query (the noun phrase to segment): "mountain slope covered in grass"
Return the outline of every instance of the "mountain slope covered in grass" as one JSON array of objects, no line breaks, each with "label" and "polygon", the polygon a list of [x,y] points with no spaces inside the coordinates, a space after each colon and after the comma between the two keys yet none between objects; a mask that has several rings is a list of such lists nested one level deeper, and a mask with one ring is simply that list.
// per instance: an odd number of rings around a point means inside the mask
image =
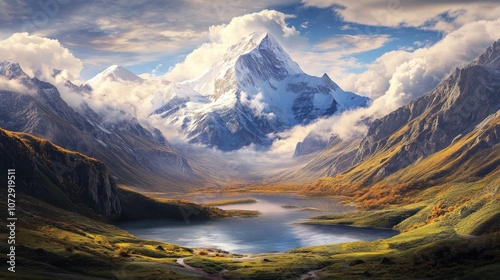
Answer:
[{"label": "mountain slope covered in grass", "polygon": [[368,135],[361,142],[352,167],[337,175],[319,180],[307,187],[304,191],[311,194],[318,193],[335,193],[349,196],[367,207],[378,207],[390,204],[400,204],[426,198],[432,188],[439,187],[452,187],[460,184],[488,182],[497,180],[500,170],[500,78],[499,74],[500,41],[497,41],[483,54],[463,69],[457,70],[431,92],[375,122],[370,128]]}]

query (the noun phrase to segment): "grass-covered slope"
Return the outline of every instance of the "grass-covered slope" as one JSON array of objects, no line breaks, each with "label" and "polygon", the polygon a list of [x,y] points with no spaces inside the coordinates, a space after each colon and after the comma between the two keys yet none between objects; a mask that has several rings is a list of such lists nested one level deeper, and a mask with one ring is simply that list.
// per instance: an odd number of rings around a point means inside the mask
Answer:
[{"label": "grass-covered slope", "polygon": [[[19,194],[16,230],[16,270],[15,274],[4,269],[0,270],[0,279],[23,279],[27,280],[46,279],[192,279],[199,275],[183,268],[176,263],[177,258],[192,256],[193,250],[175,245],[139,239],[127,232],[101,221],[83,216],[77,213],[57,208],[45,202]],[[2,252],[7,252],[7,242],[0,242],[0,248]],[[1,254],[0,261],[5,264],[7,260],[6,254]],[[3,230],[0,234],[1,240],[7,240],[7,235]],[[0,199],[0,206],[3,210],[7,207],[5,201]]]},{"label": "grass-covered slope", "polygon": [[[366,170],[379,168],[385,153],[378,154],[366,160],[347,171],[334,177],[321,179],[305,188],[304,192],[310,194],[323,194],[327,193],[347,195],[367,208],[381,207],[385,205],[409,203],[421,200],[449,191],[457,192],[457,186],[463,186],[460,191],[461,198],[466,199],[467,196],[473,196],[478,192],[482,191],[482,186],[486,186],[497,180],[500,175],[500,121],[500,115],[495,115],[486,120],[472,132],[457,139],[448,147],[427,157],[423,158],[409,166],[389,176],[379,179],[376,183],[366,186],[355,183],[371,173]],[[395,151],[402,147],[394,147]]]},{"label": "grass-covered slope", "polygon": [[254,255],[242,258],[231,256],[217,256],[217,254],[197,255],[184,259],[187,264],[203,269],[215,275],[220,275],[224,279],[495,279],[500,269],[500,245],[498,232],[486,234],[476,238],[458,235],[452,229],[437,223],[419,229],[403,233],[389,239],[370,242],[356,242],[299,248],[283,253]]},{"label": "grass-covered slope", "polygon": [[149,197],[124,187],[120,187],[118,195],[123,206],[123,210],[119,220],[159,219],[174,219],[193,220],[208,219],[225,218],[235,216],[254,217],[260,214],[258,211],[244,210],[222,210],[211,205],[203,205],[192,203],[186,200],[162,199]]},{"label": "grass-covered slope", "polygon": [[[140,239],[106,222],[112,220],[153,219],[158,218],[185,219],[209,219],[236,216],[254,216],[258,214],[254,211],[224,211],[215,207],[199,205],[186,201],[159,199],[151,198],[125,188],[117,188],[104,163],[81,154],[66,150],[47,141],[27,134],[12,132],[0,129],[0,170],[15,169],[16,233],[16,244],[0,243],[1,252],[10,252],[9,245],[15,245],[16,261],[16,275],[3,268],[0,272],[0,279],[188,279],[197,278],[205,274],[176,264],[176,259],[192,255],[193,250],[169,244]],[[7,240],[7,232],[4,226],[0,232],[1,239]],[[7,209],[7,199],[0,199],[0,208]],[[2,189],[7,190],[6,176],[1,178]],[[8,255],[2,254],[0,261],[6,263]]]},{"label": "grass-covered slope", "polygon": [[[452,215],[417,229],[409,230],[389,239],[370,242],[357,242],[300,248],[283,253],[252,255],[233,255],[217,251],[192,249],[161,242],[140,239],[109,224],[52,206],[42,201],[27,196],[19,200],[16,256],[17,266],[15,278],[6,270],[0,271],[0,277],[8,279],[197,279],[211,277],[215,279],[295,279],[311,277],[317,279],[494,279],[499,270],[500,246],[498,232],[486,233],[479,237],[461,236],[447,224]],[[377,215],[384,219],[392,214],[378,215],[372,212],[366,220],[376,220]],[[193,270],[176,263],[181,258],[185,263],[202,270]],[[420,209],[420,204],[405,208],[410,214]],[[5,243],[0,243],[0,250],[7,250]],[[6,232],[1,232],[0,238],[6,239]],[[7,257],[3,254],[0,261],[5,262]],[[7,207],[1,199],[0,207]],[[356,217],[346,215],[345,220]]]},{"label": "grass-covered slope", "polygon": [[[423,201],[403,206],[393,206],[378,210],[352,212],[338,215],[323,215],[309,220],[306,224],[324,224],[334,226],[380,227],[399,229],[401,233],[391,238],[367,242],[356,242],[299,248],[283,253],[254,255],[246,258],[222,257],[212,254],[201,256],[197,255],[185,259],[187,263],[228,279],[495,279],[500,271],[500,230],[498,186],[500,181],[494,180],[484,184],[474,184],[457,186]],[[462,189],[471,189],[471,193],[480,189],[474,197],[464,200]]]}]

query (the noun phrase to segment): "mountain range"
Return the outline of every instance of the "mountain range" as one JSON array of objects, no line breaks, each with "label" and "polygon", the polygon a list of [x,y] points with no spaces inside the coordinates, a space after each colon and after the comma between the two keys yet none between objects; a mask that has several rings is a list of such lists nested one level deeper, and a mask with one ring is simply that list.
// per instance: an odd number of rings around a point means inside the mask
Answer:
[{"label": "mountain range", "polygon": [[[32,134],[46,139],[67,149],[78,151],[107,163],[120,184],[125,184],[133,186],[139,189],[144,188],[151,189],[167,187],[178,190],[186,185],[202,181],[194,173],[187,160],[180,155],[172,148],[159,130],[154,128],[146,128],[133,118],[110,122],[106,121],[102,116],[85,105],[77,109],[70,107],[61,97],[59,90],[53,85],[28,76],[17,63],[4,61],[0,63],[0,76],[10,81],[16,81],[23,85],[25,89],[18,91],[0,89],[0,97],[3,101],[0,105],[0,126],[5,129]],[[80,95],[88,94],[91,88],[87,86],[77,87],[68,81],[69,86],[76,87]],[[60,172],[71,169],[71,166],[62,166]]]}]

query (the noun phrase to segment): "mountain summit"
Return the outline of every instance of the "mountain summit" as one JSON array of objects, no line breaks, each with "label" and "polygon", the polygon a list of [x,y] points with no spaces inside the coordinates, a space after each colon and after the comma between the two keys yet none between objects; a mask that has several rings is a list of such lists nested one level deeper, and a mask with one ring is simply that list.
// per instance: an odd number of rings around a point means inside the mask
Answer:
[{"label": "mountain summit", "polygon": [[195,90],[206,96],[210,96],[216,100],[226,93],[234,93],[237,87],[244,88],[263,86],[258,82],[282,81],[286,76],[304,73],[297,64],[291,58],[271,35],[266,32],[256,32],[242,39],[234,45],[229,48],[225,55],[217,61],[200,77],[189,82]]},{"label": "mountain summit", "polygon": [[144,80],[138,76],[130,71],[120,66],[116,65],[112,65],[88,81],[88,83],[93,84],[105,81],[122,81],[141,82]]},{"label": "mountain summit", "polygon": [[191,143],[200,143],[226,151],[238,149],[251,144],[262,146],[269,145],[274,139],[268,135],[289,129],[298,124],[306,124],[321,117],[328,116],[353,108],[367,105],[369,99],[343,90],[325,74],[321,78],[305,74],[280,45],[273,36],[265,32],[256,32],[240,40],[234,45],[199,77],[176,85],[171,85],[169,90],[158,93],[151,98],[154,109],[153,115],[160,115],[167,122],[174,125],[189,138]]}]

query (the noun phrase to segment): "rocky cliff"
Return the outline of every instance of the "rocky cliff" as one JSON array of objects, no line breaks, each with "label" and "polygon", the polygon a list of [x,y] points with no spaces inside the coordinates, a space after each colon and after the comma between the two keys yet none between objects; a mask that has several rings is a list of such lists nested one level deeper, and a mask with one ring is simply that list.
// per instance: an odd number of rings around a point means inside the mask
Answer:
[{"label": "rocky cliff", "polygon": [[0,165],[2,170],[16,169],[16,192],[32,196],[59,207],[79,212],[91,216],[97,214],[112,219],[118,218],[122,211],[118,195],[118,190],[105,164],[97,160],[75,152],[68,151],[45,140],[23,133],[15,133],[0,129]]}]

